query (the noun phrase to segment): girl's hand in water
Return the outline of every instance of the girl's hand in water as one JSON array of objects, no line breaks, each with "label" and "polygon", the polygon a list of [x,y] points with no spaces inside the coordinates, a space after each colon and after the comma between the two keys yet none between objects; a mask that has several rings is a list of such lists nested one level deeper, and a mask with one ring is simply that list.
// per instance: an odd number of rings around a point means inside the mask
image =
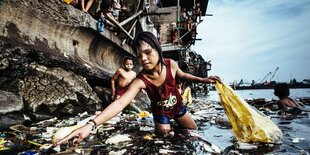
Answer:
[{"label": "girl's hand in water", "polygon": [[92,126],[88,123],[83,126],[73,131],[68,135],[59,141],[54,144],[54,146],[60,145],[61,144],[69,140],[74,137],[78,139],[76,140],[75,144],[78,144],[89,135],[92,130]]}]

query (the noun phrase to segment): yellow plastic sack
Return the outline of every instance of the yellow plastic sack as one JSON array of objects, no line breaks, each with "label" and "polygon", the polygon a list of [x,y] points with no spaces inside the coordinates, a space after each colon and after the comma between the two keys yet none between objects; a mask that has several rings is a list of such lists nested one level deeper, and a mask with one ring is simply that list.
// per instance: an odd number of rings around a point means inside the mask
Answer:
[{"label": "yellow plastic sack", "polygon": [[71,2],[71,0],[64,0],[65,3],[69,5]]},{"label": "yellow plastic sack", "polygon": [[283,135],[281,131],[276,124],[273,123],[271,119],[270,119],[265,115],[259,111],[252,108],[249,104],[239,97],[237,93],[229,86],[222,83],[216,82],[215,86],[220,97],[221,103],[225,111],[232,126],[233,132],[237,140],[244,142],[253,142],[276,143],[280,143]]},{"label": "yellow plastic sack", "polygon": [[182,99],[183,105],[188,106],[192,104],[192,102],[191,89],[192,88],[188,87],[184,90],[183,96],[182,94]]}]

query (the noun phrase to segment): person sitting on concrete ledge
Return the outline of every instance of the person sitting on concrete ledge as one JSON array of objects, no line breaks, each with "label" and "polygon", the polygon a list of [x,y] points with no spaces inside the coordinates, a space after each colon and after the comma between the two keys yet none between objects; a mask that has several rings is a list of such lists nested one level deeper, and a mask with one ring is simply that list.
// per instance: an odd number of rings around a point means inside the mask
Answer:
[{"label": "person sitting on concrete ledge", "polygon": [[75,6],[76,5],[79,3],[79,0],[64,0],[62,1],[66,3],[66,4]]},{"label": "person sitting on concrete ledge", "polygon": [[80,2],[81,5],[81,8],[80,8],[83,12],[88,13],[88,11],[91,7],[94,1],[95,0],[87,0],[86,7],[85,4],[85,0],[64,0],[62,1],[69,5],[77,6]]}]

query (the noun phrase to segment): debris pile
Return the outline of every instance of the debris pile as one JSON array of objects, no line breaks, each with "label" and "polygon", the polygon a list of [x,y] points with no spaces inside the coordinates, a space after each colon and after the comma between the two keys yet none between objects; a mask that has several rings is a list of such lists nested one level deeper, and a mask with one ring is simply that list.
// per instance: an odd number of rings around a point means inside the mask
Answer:
[{"label": "debris pile", "polygon": [[[0,154],[52,154],[61,153],[94,154],[191,154],[225,154],[229,153],[238,154],[258,152],[263,153],[282,153],[286,151],[291,153],[298,152],[308,152],[303,145],[308,144],[308,137],[299,136],[290,134],[292,131],[290,123],[294,123],[293,119],[286,119],[288,116],[277,115],[276,111],[272,116],[286,136],[282,145],[241,143],[237,141],[231,133],[231,127],[222,107],[219,103],[206,101],[198,97],[187,109],[192,115],[198,126],[198,130],[186,130],[178,129],[175,122],[171,121],[175,130],[167,135],[162,135],[155,132],[152,114],[146,111],[138,112],[127,110],[105,123],[97,127],[84,141],[79,144],[75,144],[75,139],[70,140],[69,142],[56,147],[52,144],[80,126],[84,125],[88,120],[93,118],[95,114],[90,114],[86,112],[80,114],[75,117],[61,120],[54,118],[28,125],[13,125],[8,129],[0,132]],[[303,113],[295,117],[301,119],[303,118],[308,119],[308,113]],[[287,151],[292,148],[296,149],[293,152]],[[262,106],[261,108],[271,110]]]}]

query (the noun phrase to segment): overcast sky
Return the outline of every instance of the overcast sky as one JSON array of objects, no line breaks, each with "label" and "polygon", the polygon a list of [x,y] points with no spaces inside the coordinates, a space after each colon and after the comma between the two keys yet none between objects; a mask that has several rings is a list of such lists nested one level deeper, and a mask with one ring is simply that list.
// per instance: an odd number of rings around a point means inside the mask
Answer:
[{"label": "overcast sky", "polygon": [[273,79],[280,82],[288,82],[291,78],[295,78],[298,82],[310,77],[310,0],[264,0],[260,1],[254,0],[210,0],[208,6],[207,13],[214,15],[205,17],[203,22],[198,27],[198,38],[203,39],[196,42],[192,49],[202,55],[206,61],[211,60],[212,68],[208,75],[218,75],[222,78],[224,82],[229,83],[235,80],[239,81],[243,79],[250,82],[254,79],[257,83],[264,78],[270,72],[274,72],[278,66],[279,68]]}]

